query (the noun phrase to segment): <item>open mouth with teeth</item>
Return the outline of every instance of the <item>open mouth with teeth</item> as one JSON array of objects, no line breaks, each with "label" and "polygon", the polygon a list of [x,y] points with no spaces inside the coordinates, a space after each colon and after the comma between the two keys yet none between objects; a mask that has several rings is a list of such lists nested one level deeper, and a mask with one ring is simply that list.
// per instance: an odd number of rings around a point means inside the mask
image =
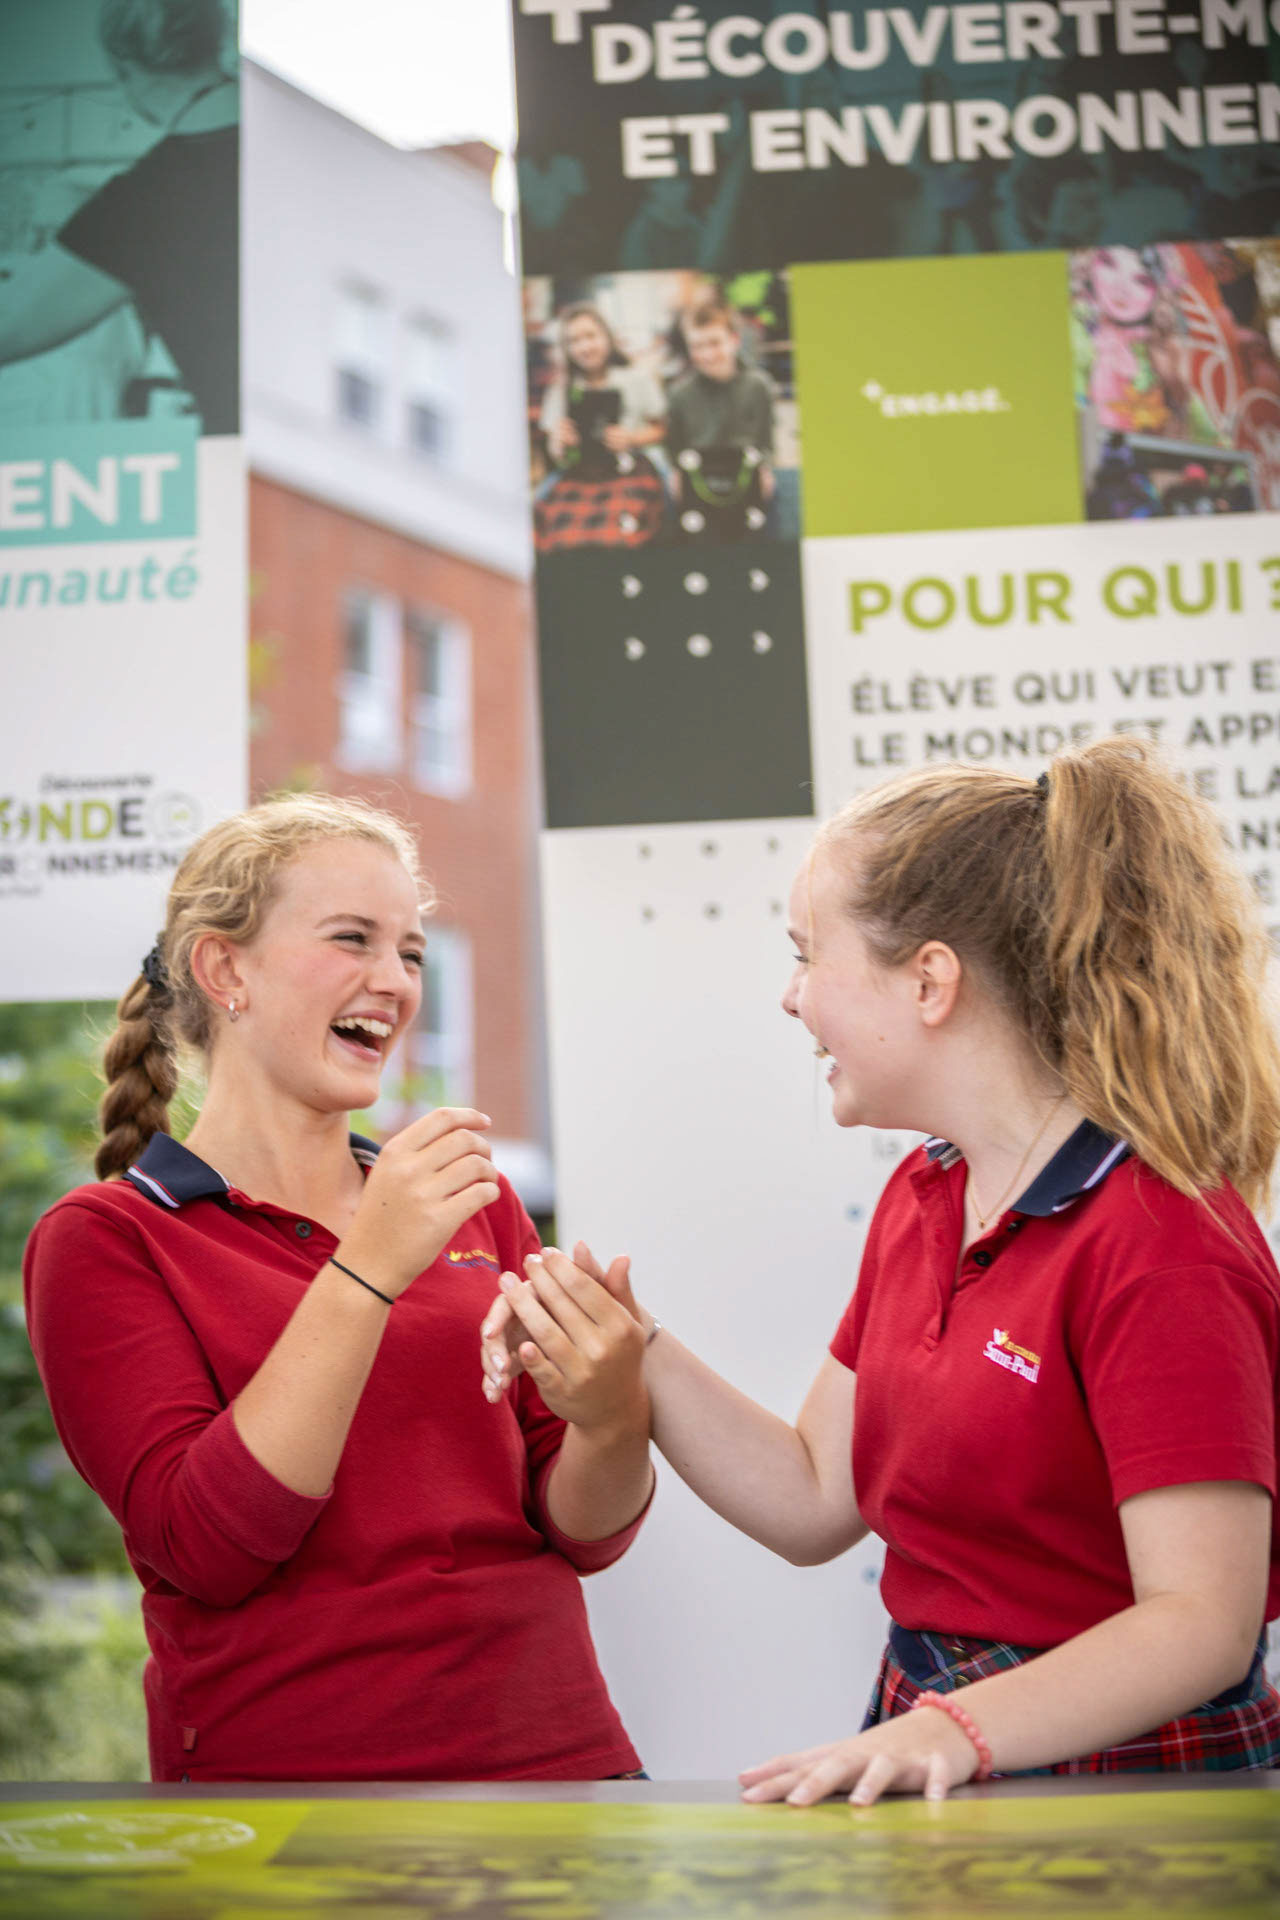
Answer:
[{"label": "open mouth with teeth", "polygon": [[387,1044],[394,1031],[394,1022],[371,1016],[347,1016],[334,1021],[329,1028],[339,1043],[364,1062],[381,1061]]}]

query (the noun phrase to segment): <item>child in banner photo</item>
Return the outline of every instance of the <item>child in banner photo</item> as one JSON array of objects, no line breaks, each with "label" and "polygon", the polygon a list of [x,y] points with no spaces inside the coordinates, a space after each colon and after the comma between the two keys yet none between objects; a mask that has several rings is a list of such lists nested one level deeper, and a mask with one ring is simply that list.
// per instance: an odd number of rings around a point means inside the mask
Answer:
[{"label": "child in banner photo", "polygon": [[[498,1400],[523,1367],[551,1392],[589,1322],[620,1298],[647,1330],[646,1376],[656,1442],[688,1484],[724,1518],[797,1565],[829,1561],[871,1531],[886,1544],[882,1591],[893,1624],[862,1731],[748,1769],[745,1797],[806,1805],[837,1791],[864,1805],[890,1788],[933,1796],[991,1774],[1252,1769],[1280,1765],[1280,1695],[1266,1678],[1264,1623],[1280,1614],[1280,1547],[1274,1515],[1280,1387],[1280,1275],[1251,1209],[1264,1203],[1280,1140],[1280,1059],[1265,982],[1267,944],[1257,902],[1222,841],[1215,815],[1141,742],[1112,738],[1060,755],[1039,781],[980,767],[927,767],[856,798],[820,831],[790,897],[795,966],[781,1003],[807,1030],[826,1066],[836,1124],[928,1134],[892,1174],[870,1226],[857,1286],[794,1427],[734,1390],[633,1301],[624,1258],[603,1272],[586,1247],[527,1261],[524,1278],[506,1274],[483,1331],[487,1395]],[[750,1304],[730,1281],[733,1313],[785,1311],[785,1291]]]},{"label": "child in banner photo", "polygon": [[711,289],[681,316],[681,331],[690,363],[688,371],[674,382],[668,392],[667,451],[678,476],[677,512],[684,535],[701,539],[735,540],[763,529],[776,486],[771,464],[774,439],[774,389],[767,375],[743,363],[742,321],[729,304]]},{"label": "child in banner photo", "polygon": [[[474,1390],[474,1336],[500,1272],[537,1250],[536,1234],[513,1189],[493,1168],[483,1112],[445,1108],[413,1121],[381,1149],[348,1131],[348,1112],[374,1106],[391,1047],[413,1026],[421,998],[424,892],[412,836],[399,822],[358,802],[311,794],[263,804],[213,827],[188,852],[172,883],[165,928],[124,997],[107,1051],[99,1182],[68,1193],[35,1226],[24,1263],[29,1328],[58,1430],[74,1465],[116,1516],[140,1582],[151,1657],[144,1675],[153,1777],[163,1781],[583,1779],[631,1773],[639,1765],[596,1665],[578,1576],[611,1564],[631,1541],[652,1490],[640,1328],[616,1302],[595,1329],[586,1395],[568,1378],[545,1400],[530,1381],[498,1409]],[[184,1145],[168,1132],[179,1042],[204,1058],[208,1090]]]},{"label": "child in banner photo", "polygon": [[580,303],[565,310],[558,319],[563,373],[546,386],[539,423],[548,456],[557,473],[535,500],[535,543],[540,553],[582,546],[639,546],[650,541],[661,527],[666,496],[661,478],[645,450],[663,442],[666,407],[660,385],[650,372],[628,361],[599,309]]}]

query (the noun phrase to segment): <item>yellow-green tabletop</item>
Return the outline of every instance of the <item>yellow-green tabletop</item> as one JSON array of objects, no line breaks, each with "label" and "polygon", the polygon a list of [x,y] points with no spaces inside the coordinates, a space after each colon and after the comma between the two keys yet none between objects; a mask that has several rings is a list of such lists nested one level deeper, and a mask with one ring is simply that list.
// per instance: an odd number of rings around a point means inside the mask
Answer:
[{"label": "yellow-green tabletop", "polygon": [[1280,1775],[1251,1786],[1201,1781],[1160,1789],[1053,1791],[973,1790],[936,1807],[898,1799],[858,1813],[838,1801],[807,1812],[742,1806],[729,1788],[647,1785],[598,1789],[274,1789],[265,1793],[140,1789],[134,1798],[82,1788],[26,1790],[0,1804],[0,1914],[29,1920],[268,1920],[287,1915],[360,1916],[362,1920],[418,1920],[434,1915],[503,1920],[748,1920],[757,1915],[849,1920],[859,1916],[1033,1920],[1089,1914],[1092,1920],[1278,1920],[1280,1900]]}]

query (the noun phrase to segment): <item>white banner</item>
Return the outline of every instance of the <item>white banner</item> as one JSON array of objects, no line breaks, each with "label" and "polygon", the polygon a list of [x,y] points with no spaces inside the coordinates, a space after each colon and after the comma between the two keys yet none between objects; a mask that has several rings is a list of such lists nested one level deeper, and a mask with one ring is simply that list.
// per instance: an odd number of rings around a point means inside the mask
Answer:
[{"label": "white banner", "polygon": [[0,1002],[117,997],[153,940],[173,871],[195,835],[245,800],[247,763],[245,458],[239,432],[239,82],[233,7],[174,17],[171,30],[87,0],[10,0],[4,9],[5,67],[0,119],[0,491],[0,632],[11,695],[0,710],[0,901],[8,937],[0,950]]}]

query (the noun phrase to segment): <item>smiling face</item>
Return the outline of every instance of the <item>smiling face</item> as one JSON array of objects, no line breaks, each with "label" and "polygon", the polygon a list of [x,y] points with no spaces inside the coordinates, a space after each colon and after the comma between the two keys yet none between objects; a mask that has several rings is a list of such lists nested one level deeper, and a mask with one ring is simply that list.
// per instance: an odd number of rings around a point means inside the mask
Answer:
[{"label": "smiling face", "polygon": [[588,379],[598,379],[608,368],[612,350],[609,335],[599,321],[591,315],[583,313],[577,315],[568,322],[565,332],[565,351],[571,366]]},{"label": "smiling face", "polygon": [[726,321],[717,320],[701,326],[686,325],[684,335],[690,360],[696,371],[715,381],[726,382],[733,379],[738,369],[740,345],[738,335]]},{"label": "smiling face", "polygon": [[782,1000],[783,1010],[801,1021],[826,1057],[834,1120],[842,1127],[918,1128],[921,1088],[927,1077],[929,1028],[922,1017],[920,987],[913,963],[887,969],[874,958],[863,934],[844,906],[848,885],[826,854],[816,849],[795,879],[790,901],[789,931],[795,947],[795,965]]},{"label": "smiling face", "polygon": [[1138,252],[1126,246],[1100,249],[1092,261],[1092,282],[1098,306],[1107,317],[1120,324],[1129,325],[1139,322],[1149,314],[1156,298],[1156,282]]},{"label": "smiling face", "polygon": [[306,846],[281,872],[275,896],[254,939],[233,950],[243,988],[243,1019],[219,1025],[214,1067],[233,1066],[267,1082],[269,1093],[290,1098],[321,1114],[364,1108],[377,1100],[382,1069],[395,1042],[415,1018],[420,1001],[423,939],[415,882],[391,851],[358,839],[329,839]]}]

